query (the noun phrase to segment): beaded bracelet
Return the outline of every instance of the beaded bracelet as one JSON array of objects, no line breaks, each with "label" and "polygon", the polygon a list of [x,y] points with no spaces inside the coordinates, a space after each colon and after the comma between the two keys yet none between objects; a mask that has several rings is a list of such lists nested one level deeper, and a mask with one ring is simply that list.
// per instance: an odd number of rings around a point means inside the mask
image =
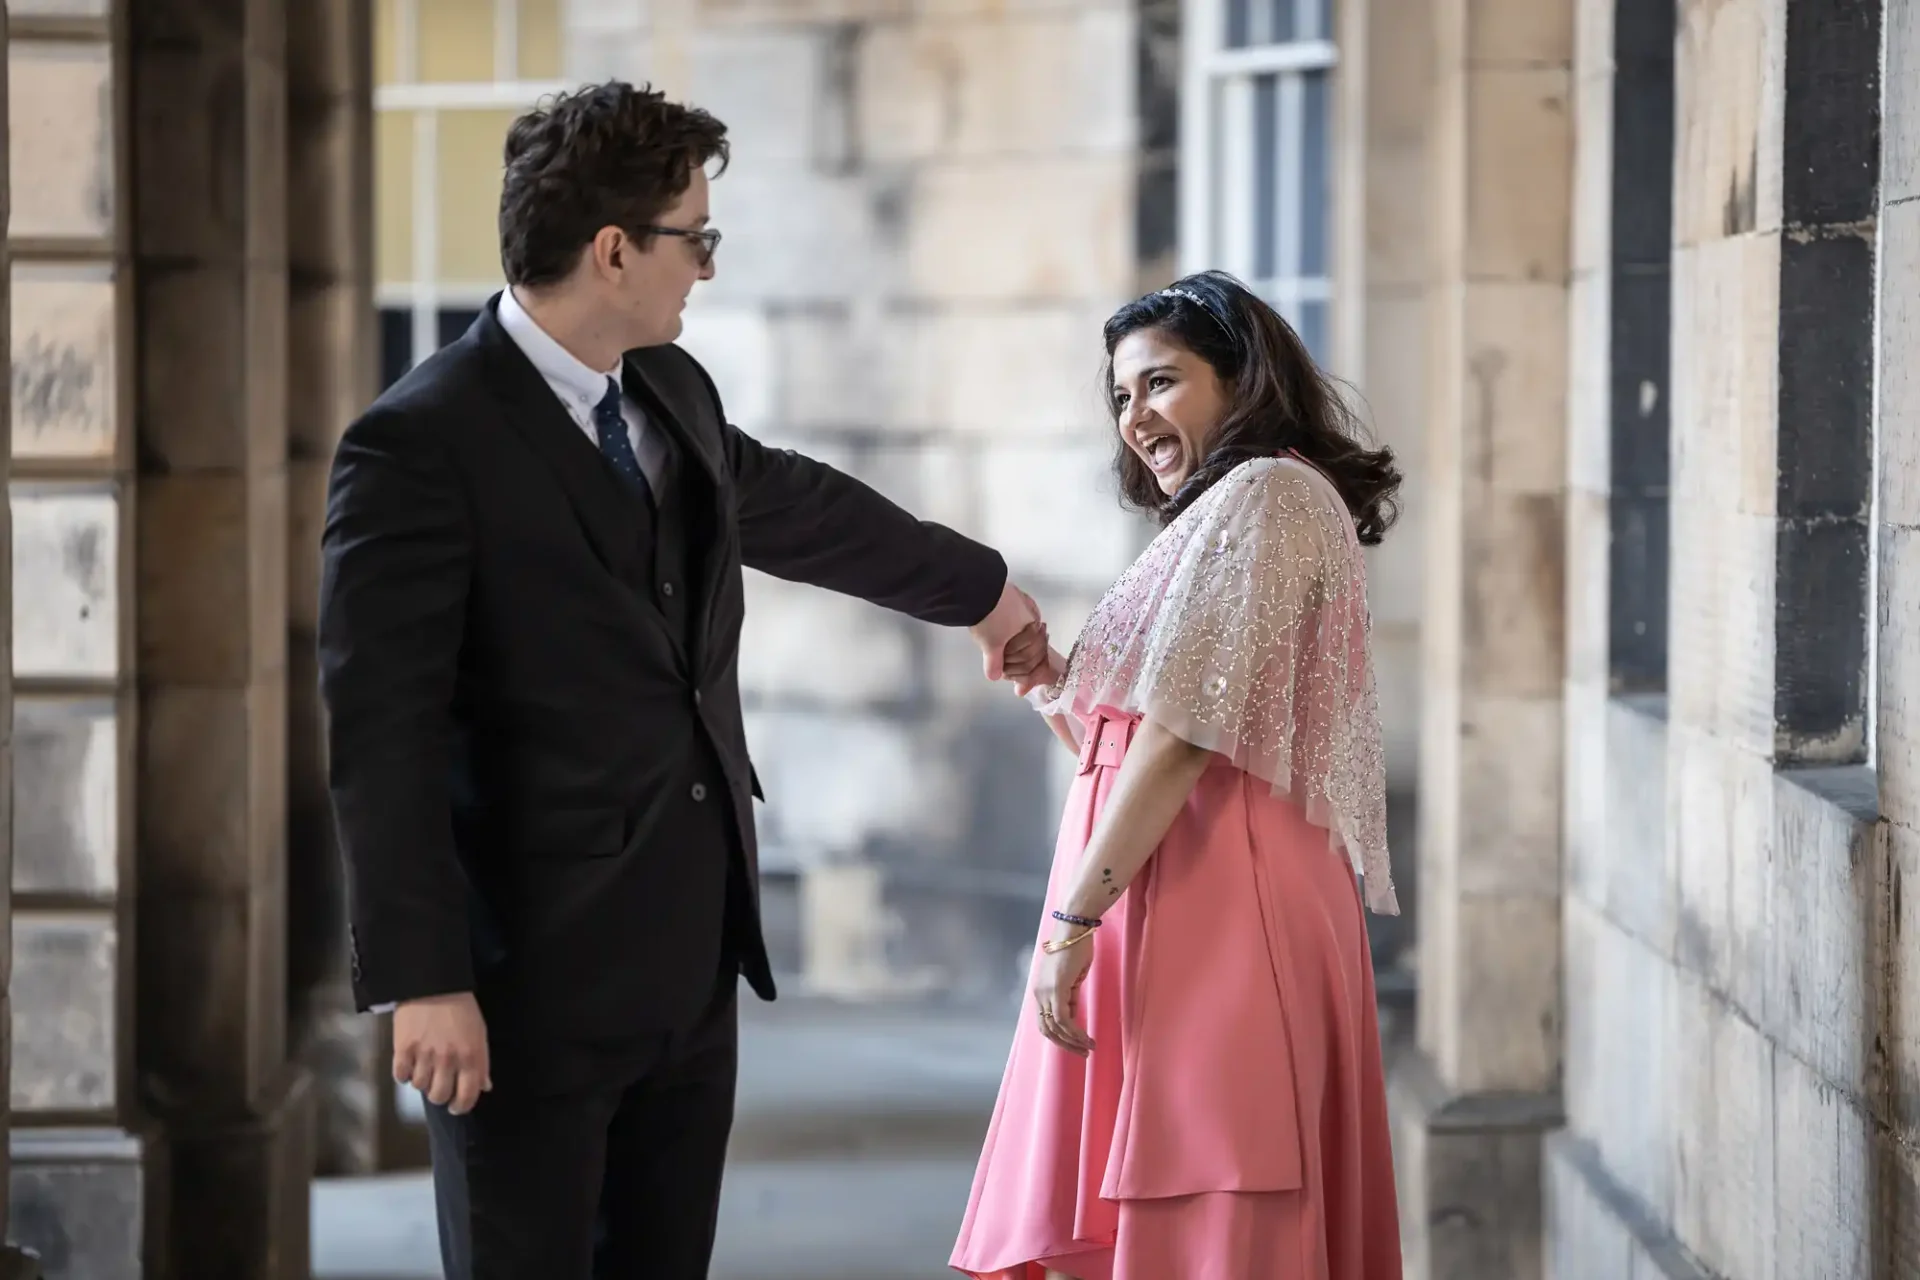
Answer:
[{"label": "beaded bracelet", "polygon": [[1052,918],[1061,922],[1080,926],[1091,929],[1099,927],[1102,922],[1098,919],[1079,916],[1055,910],[1051,912]]}]

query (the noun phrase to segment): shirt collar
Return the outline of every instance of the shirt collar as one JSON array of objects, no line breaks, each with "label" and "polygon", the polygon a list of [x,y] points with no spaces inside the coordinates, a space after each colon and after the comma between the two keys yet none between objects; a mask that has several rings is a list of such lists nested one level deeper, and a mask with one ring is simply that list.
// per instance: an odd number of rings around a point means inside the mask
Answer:
[{"label": "shirt collar", "polygon": [[502,291],[498,308],[498,318],[502,327],[545,380],[564,392],[584,398],[588,404],[596,403],[605,396],[607,380],[611,377],[618,381],[618,362],[612,370],[597,372],[578,359],[542,328],[520,304],[510,287]]}]

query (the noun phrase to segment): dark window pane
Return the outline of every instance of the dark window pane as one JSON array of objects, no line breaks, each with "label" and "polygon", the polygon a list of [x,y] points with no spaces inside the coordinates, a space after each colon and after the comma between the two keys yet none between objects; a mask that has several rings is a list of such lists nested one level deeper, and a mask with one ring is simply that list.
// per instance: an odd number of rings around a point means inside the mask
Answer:
[{"label": "dark window pane", "polygon": [[1332,0],[1303,0],[1306,15],[1303,29],[1300,34],[1302,39],[1332,40],[1333,36],[1333,23]]},{"label": "dark window pane", "polygon": [[409,310],[389,308],[379,310],[380,378],[382,390],[395,384],[412,366],[412,315]]},{"label": "dark window pane", "polygon": [[1266,0],[1272,7],[1272,22],[1269,40],[1273,43],[1286,43],[1299,38],[1296,28],[1295,15],[1297,0]]},{"label": "dark window pane", "polygon": [[1276,273],[1278,230],[1277,190],[1278,134],[1277,128],[1278,78],[1272,74],[1255,77],[1252,94],[1254,169],[1254,277],[1260,280],[1270,280]]},{"label": "dark window pane", "polygon": [[1249,16],[1251,0],[1228,0],[1226,20],[1226,32],[1225,43],[1228,48],[1244,48],[1249,42]]},{"label": "dark window pane", "polygon": [[1302,341],[1316,362],[1324,364],[1327,358],[1325,349],[1327,338],[1327,303],[1320,301],[1303,301],[1298,306],[1295,327]]},{"label": "dark window pane", "polygon": [[1302,121],[1299,225],[1300,229],[1300,258],[1297,269],[1299,275],[1311,277],[1326,274],[1329,183],[1328,178],[1328,78],[1325,72],[1313,72],[1302,76]]},{"label": "dark window pane", "polygon": [[461,337],[473,323],[479,314],[477,309],[440,309],[437,319],[437,334],[439,345],[445,346]]}]

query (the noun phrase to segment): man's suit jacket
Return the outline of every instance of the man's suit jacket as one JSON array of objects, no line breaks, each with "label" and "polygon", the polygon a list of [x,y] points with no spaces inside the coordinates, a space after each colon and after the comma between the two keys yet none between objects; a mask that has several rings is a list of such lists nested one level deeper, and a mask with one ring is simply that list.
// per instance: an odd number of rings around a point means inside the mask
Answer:
[{"label": "man's suit jacket", "polygon": [[792,452],[765,447],[730,425],[706,371],[676,345],[634,351],[625,359],[625,386],[674,444],[694,569],[683,635],[661,610],[645,509],[500,326],[491,303],[469,331],[395,384],[343,435],[332,469],[325,532],[318,657],[329,722],[332,793],[349,886],[353,985],[360,1008],[458,990],[479,993],[497,1061],[517,1047],[568,1052],[682,1024],[714,996],[715,957],[720,928],[710,892],[734,859],[733,956],[763,999],[775,994],[759,927],[752,799],[758,792],[743,727],[736,668],[743,615],[742,565],[858,597],[938,625],[971,626],[991,612],[1007,578],[1000,555],[949,530],[917,520],[858,481]]}]

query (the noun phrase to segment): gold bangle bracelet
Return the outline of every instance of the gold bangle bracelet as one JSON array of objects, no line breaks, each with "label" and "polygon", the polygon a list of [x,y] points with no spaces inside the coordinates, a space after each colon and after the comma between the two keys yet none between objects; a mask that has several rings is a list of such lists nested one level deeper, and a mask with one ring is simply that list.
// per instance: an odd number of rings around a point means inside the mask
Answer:
[{"label": "gold bangle bracelet", "polygon": [[1087,929],[1079,933],[1063,940],[1045,940],[1042,944],[1043,952],[1050,955],[1063,951],[1092,936],[1095,931],[1091,929]]}]

